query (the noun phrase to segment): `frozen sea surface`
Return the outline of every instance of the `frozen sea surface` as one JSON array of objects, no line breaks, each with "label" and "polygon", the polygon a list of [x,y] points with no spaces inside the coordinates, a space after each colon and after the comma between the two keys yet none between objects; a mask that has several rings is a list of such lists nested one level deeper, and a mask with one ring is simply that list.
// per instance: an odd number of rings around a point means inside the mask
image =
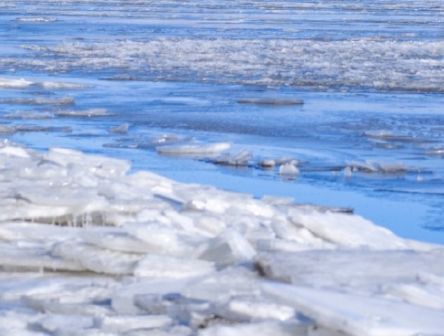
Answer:
[{"label": "frozen sea surface", "polygon": [[0,1],[0,335],[231,335],[380,336],[444,335],[443,251],[440,244],[444,243],[444,2],[435,0],[323,1],[218,1],[68,0]]}]

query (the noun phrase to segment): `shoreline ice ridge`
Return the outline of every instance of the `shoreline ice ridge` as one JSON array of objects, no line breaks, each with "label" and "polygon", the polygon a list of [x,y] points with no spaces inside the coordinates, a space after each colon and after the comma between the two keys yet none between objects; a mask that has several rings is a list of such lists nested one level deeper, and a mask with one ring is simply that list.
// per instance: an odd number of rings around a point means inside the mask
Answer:
[{"label": "shoreline ice ridge", "polygon": [[301,206],[268,197],[259,200],[248,195],[225,191],[208,186],[180,183],[146,171],[129,174],[130,163],[117,159],[91,155],[69,149],[53,148],[46,152],[38,152],[4,141],[0,145],[0,334],[17,335],[200,335],[204,336],[257,334],[264,335],[307,335],[412,336],[417,334],[444,335],[444,268],[440,268],[444,255],[444,247],[405,240],[357,215]]}]

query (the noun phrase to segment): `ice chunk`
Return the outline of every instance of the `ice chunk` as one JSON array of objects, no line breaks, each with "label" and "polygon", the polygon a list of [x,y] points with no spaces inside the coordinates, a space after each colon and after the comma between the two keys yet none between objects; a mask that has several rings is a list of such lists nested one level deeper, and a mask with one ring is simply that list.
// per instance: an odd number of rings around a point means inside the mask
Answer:
[{"label": "ice chunk", "polygon": [[59,127],[49,126],[29,125],[18,125],[16,126],[15,127],[15,131],[18,132],[64,132],[68,133],[72,132],[72,128],[67,126],[68,127]]},{"label": "ice chunk", "polygon": [[55,114],[56,116],[73,117],[94,117],[109,116],[110,114],[106,109],[102,108],[90,108],[92,109],[80,110],[61,110],[56,112]]},{"label": "ice chunk", "polygon": [[5,104],[9,104],[30,105],[71,105],[75,103],[75,102],[74,98],[70,97],[53,98],[41,97],[37,97],[35,98],[14,98],[4,99],[0,100],[0,103]]},{"label": "ice chunk", "polygon": [[273,168],[276,164],[275,160],[269,159],[265,159],[261,161],[260,160],[260,165],[262,168],[269,169]]},{"label": "ice chunk", "polygon": [[238,100],[238,103],[243,104],[262,105],[279,106],[304,105],[304,101],[300,99],[296,99],[264,98],[244,98]]},{"label": "ice chunk", "polygon": [[11,134],[16,132],[16,128],[12,126],[0,125],[0,134]]},{"label": "ice chunk", "polygon": [[[87,155],[75,150],[60,148],[51,148],[44,156],[45,159],[56,163],[63,167],[69,166],[75,170],[75,168],[86,167],[89,172],[101,177],[121,176],[129,170],[129,163],[125,161],[116,159],[99,156]],[[73,165],[77,165],[77,167],[73,167]]]},{"label": "ice chunk", "polygon": [[207,260],[213,261],[219,264],[227,264],[248,261],[252,259],[256,254],[255,250],[247,240],[234,230],[228,230],[215,238],[209,241],[208,242],[199,257],[199,258]]},{"label": "ice chunk", "polygon": [[303,286],[312,286],[318,288],[333,288],[352,289],[357,291],[383,295],[387,290],[380,286],[385,285],[390,293],[394,289],[406,284],[424,287],[422,283],[418,281],[418,274],[432,274],[444,280],[444,270],[439,270],[434,266],[444,255],[444,250],[436,250],[423,252],[408,250],[383,250],[379,251],[371,250],[334,250],[325,249],[321,250],[310,250],[293,253],[276,252],[259,254],[255,259],[262,274],[267,277],[297,284]]},{"label": "ice chunk", "polygon": [[24,312],[2,311],[0,315],[0,335],[21,336],[45,336],[48,334],[46,333],[28,329],[28,325],[31,325],[37,321],[40,316],[32,312]]},{"label": "ice chunk", "polygon": [[53,90],[60,89],[80,89],[85,88],[85,85],[77,83],[62,82],[44,81],[38,84],[45,89],[49,89]]},{"label": "ice chunk", "polygon": [[14,157],[25,158],[30,158],[30,154],[23,148],[15,146],[11,146],[7,145],[5,146],[0,146],[0,155],[10,156]]},{"label": "ice chunk", "polygon": [[80,235],[84,240],[86,242],[101,248],[116,251],[131,253],[138,253],[143,254],[149,252],[153,252],[153,249],[142,241],[138,239],[133,237],[123,230],[117,230],[111,231],[109,230],[96,228],[95,230],[91,229],[86,231],[80,231]]},{"label": "ice chunk", "polygon": [[197,156],[217,154],[229,149],[232,146],[228,143],[220,143],[202,144],[192,143],[194,144],[172,145],[159,146],[155,149],[161,154],[167,155],[190,156]]},{"label": "ice chunk", "polygon": [[204,329],[199,332],[199,336],[241,336],[250,335],[273,336],[306,336],[306,326],[296,323],[288,323],[286,324],[274,322],[261,322],[259,323],[241,324],[237,324],[229,326],[216,325],[209,328]]},{"label": "ice chunk", "polygon": [[298,174],[299,174],[299,170],[295,162],[289,162],[282,164],[279,168],[279,173],[284,176],[294,176]]},{"label": "ice chunk", "polygon": [[132,274],[138,261],[142,258],[137,254],[129,254],[98,248],[93,245],[72,241],[57,244],[52,250],[51,254],[58,257],[81,264],[84,268],[97,273],[114,274]]},{"label": "ice chunk", "polygon": [[188,137],[186,137],[174,134],[162,134],[156,136],[151,139],[150,138],[150,143],[152,146],[167,145],[168,145],[185,141],[189,141],[191,139]]},{"label": "ice chunk", "polygon": [[201,276],[215,271],[214,263],[202,260],[197,260],[182,258],[178,258],[151,254],[144,257],[138,264],[134,272],[136,276],[156,278],[173,278],[192,277]]},{"label": "ice chunk", "polygon": [[31,16],[27,16],[29,17],[22,17],[16,18],[17,23],[18,22],[25,23],[48,23],[56,21],[56,18],[50,17]]},{"label": "ice chunk", "polygon": [[274,283],[267,283],[262,286],[263,290],[271,297],[293,306],[325,328],[342,331],[347,334],[365,336],[407,336],[421,334],[440,335],[444,329],[444,311],[416,306],[393,300],[329,290],[300,287]]},{"label": "ice chunk", "polygon": [[218,312],[228,319],[243,322],[266,320],[270,320],[287,321],[296,317],[296,313],[295,309],[286,305],[283,305],[262,299],[252,298],[234,298],[218,310]]},{"label": "ice chunk", "polygon": [[129,124],[127,123],[125,123],[118,126],[114,127],[113,126],[110,130],[111,133],[121,134],[125,134],[127,133],[129,128]]},{"label": "ice chunk", "polygon": [[172,322],[171,318],[167,316],[163,315],[126,316],[107,316],[102,319],[100,323],[101,329],[106,332],[121,333],[127,332],[133,330],[144,329],[148,329],[159,328],[169,326]]},{"label": "ice chunk", "polygon": [[22,78],[18,79],[14,78],[1,78],[0,76],[0,88],[6,88],[17,89],[24,88],[28,87],[34,83],[32,82]]},{"label": "ice chunk", "polygon": [[388,230],[384,228],[375,225],[369,221],[359,216],[354,216],[347,214],[328,212],[323,213],[307,210],[292,211],[291,218],[295,224],[305,227],[316,236],[326,241],[335,243],[341,246],[358,247],[367,247],[383,249],[407,248],[407,244]]},{"label": "ice chunk", "polygon": [[248,166],[249,163],[252,157],[252,153],[246,150],[243,150],[239,152],[234,154],[222,154],[222,155],[210,160],[212,162],[218,164],[232,166]]},{"label": "ice chunk", "polygon": [[259,280],[256,273],[242,266],[236,266],[234,267],[229,267],[221,270],[216,273],[211,273],[200,279],[195,279],[182,289],[182,294],[186,297],[218,303],[224,303],[235,297],[244,296],[251,296],[260,295],[260,289],[258,285]]},{"label": "ice chunk", "polygon": [[42,246],[17,246],[14,244],[0,243],[0,266],[10,269],[39,271],[40,270],[54,270],[77,271],[86,270],[83,266],[74,260],[65,260],[56,256],[51,256],[49,253],[49,249]]},{"label": "ice chunk", "polygon": [[[437,309],[444,311],[444,290],[436,286],[425,286],[421,284],[401,284],[397,285],[394,285],[387,289],[387,293],[413,304],[427,307]],[[444,280],[444,277],[440,278]]]},{"label": "ice chunk", "polygon": [[55,314],[46,316],[40,319],[37,323],[42,329],[48,332],[53,334],[57,334],[66,335],[74,333],[79,333],[84,330],[94,327],[94,318],[87,316],[77,316],[73,315],[69,316],[63,315],[57,315]]},{"label": "ice chunk", "polygon": [[[116,290],[111,297],[111,304],[113,309],[120,314],[141,314],[152,309],[161,309],[161,311],[155,311],[155,314],[164,314],[166,310],[167,306],[161,299],[154,302],[155,307],[152,306],[153,303],[152,296],[156,297],[160,297],[169,293],[181,293],[189,284],[194,282],[197,278],[150,278],[136,279],[137,281],[128,283]],[[159,301],[162,302],[159,308]]]},{"label": "ice chunk", "polygon": [[10,119],[48,119],[53,117],[53,114],[48,112],[43,112],[23,111],[17,111],[19,112],[9,113],[5,114],[4,117]]},{"label": "ice chunk", "polygon": [[349,171],[349,175],[353,172],[361,172],[369,174],[373,173],[386,174],[404,174],[409,170],[404,164],[400,163],[381,163],[370,161],[366,161],[364,162],[354,162],[348,163],[345,169]]},{"label": "ice chunk", "polygon": [[431,148],[426,151],[426,154],[430,156],[444,156],[444,148]]},{"label": "ice chunk", "polygon": [[166,254],[178,256],[189,254],[192,252],[192,248],[185,240],[178,230],[159,225],[153,223],[149,225],[136,224],[130,225],[129,224],[127,229],[130,234],[144,242],[145,250],[158,254]]}]

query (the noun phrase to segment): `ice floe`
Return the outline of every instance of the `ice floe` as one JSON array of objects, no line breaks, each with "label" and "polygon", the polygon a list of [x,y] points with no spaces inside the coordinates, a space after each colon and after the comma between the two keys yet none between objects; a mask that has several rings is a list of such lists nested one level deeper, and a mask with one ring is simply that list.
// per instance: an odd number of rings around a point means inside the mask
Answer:
[{"label": "ice floe", "polygon": [[44,119],[49,119],[53,117],[54,116],[52,113],[48,112],[44,112],[24,111],[15,111],[17,112],[8,113],[4,114],[3,117],[9,119],[37,119],[35,120]]},{"label": "ice floe", "polygon": [[284,164],[280,165],[279,170],[280,175],[287,176],[294,176],[298,174],[299,174],[299,170],[295,161],[289,161],[291,162],[283,163]]},{"label": "ice floe", "polygon": [[99,117],[106,116],[110,115],[110,114],[107,109],[101,108],[90,108],[92,109],[78,110],[60,110],[56,112],[55,113],[56,116],[71,117]]},{"label": "ice floe", "polygon": [[410,169],[401,163],[386,163],[371,161],[366,161],[362,162],[350,162],[347,164],[345,174],[351,176],[355,172],[359,172],[369,174],[379,173],[380,174],[403,174],[407,173]]},{"label": "ice floe", "polygon": [[231,147],[231,143],[201,143],[184,143],[186,144],[169,145],[157,146],[156,151],[161,154],[167,155],[190,156],[201,156],[218,154],[227,150]]},{"label": "ice floe", "polygon": [[303,100],[297,99],[289,99],[269,98],[244,98],[237,101],[241,104],[262,105],[281,106],[302,105],[304,104]]},{"label": "ice floe", "polygon": [[231,166],[241,167],[242,166],[247,166],[249,165],[252,158],[252,154],[250,151],[246,150],[242,150],[238,152],[233,154],[229,153],[224,153],[214,158],[210,159],[210,161],[216,164]]},{"label": "ice floe", "polygon": [[128,133],[129,125],[128,123],[123,123],[123,124],[111,128],[110,131],[112,133],[120,134],[124,134]]},{"label": "ice floe", "polygon": [[0,77],[0,88],[19,89],[24,89],[30,87],[37,87],[42,88],[48,90],[76,90],[86,88],[87,86],[83,84],[79,83],[68,82],[60,81],[51,81],[47,80],[39,81],[32,81],[24,78],[10,77]]},{"label": "ice floe", "polygon": [[18,132],[70,132],[72,131],[71,127],[68,126],[64,127],[50,126],[30,125],[14,125],[10,126],[0,125],[0,134],[10,134]]},{"label": "ice floe", "polygon": [[444,148],[431,148],[426,151],[426,154],[430,156],[444,156]]},{"label": "ice floe", "polygon": [[17,78],[19,79],[13,78],[0,78],[0,88],[6,88],[19,89],[28,87],[34,83],[32,82],[22,78]]},{"label": "ice floe", "polygon": [[38,85],[45,89],[52,90],[64,89],[65,90],[71,90],[82,89],[86,87],[85,85],[77,83],[63,82],[47,81],[43,81],[39,83],[38,84]]},{"label": "ice floe", "polygon": [[32,16],[28,16],[26,17],[20,17],[15,19],[15,21],[22,23],[48,23],[56,21],[56,18],[52,17],[48,17]]},{"label": "ice floe", "polygon": [[53,98],[43,97],[37,97],[33,98],[8,98],[2,99],[0,100],[0,104],[7,104],[28,105],[71,105],[75,103],[75,102],[74,98],[70,97]]},{"label": "ice floe", "polygon": [[245,335],[253,332],[263,335],[326,335],[385,336],[442,335],[444,319],[444,270],[438,266],[444,255],[443,247],[406,240],[352,213],[314,206],[298,205],[287,199],[268,197],[260,200],[248,195],[229,192],[205,186],[184,184],[147,172],[130,173],[128,162],[57,147],[47,152],[37,152],[3,141],[0,146],[0,330],[6,325],[17,335],[140,335]]}]

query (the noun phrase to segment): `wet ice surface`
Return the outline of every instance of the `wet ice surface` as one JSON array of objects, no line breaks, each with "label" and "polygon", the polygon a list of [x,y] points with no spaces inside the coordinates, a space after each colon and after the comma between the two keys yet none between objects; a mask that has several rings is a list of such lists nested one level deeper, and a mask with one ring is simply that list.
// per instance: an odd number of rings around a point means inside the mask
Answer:
[{"label": "wet ice surface", "polygon": [[[241,335],[257,333],[268,335],[443,335],[443,249],[411,242],[403,238],[444,243],[444,115],[443,1],[334,1],[322,2],[204,1],[45,1],[0,1],[0,136],[25,146],[2,143],[0,150],[1,332],[10,334],[105,335]],[[80,150],[76,152],[65,149],[47,150],[55,146]],[[367,220],[392,230],[398,237]],[[141,171],[156,172],[174,180]]]}]

